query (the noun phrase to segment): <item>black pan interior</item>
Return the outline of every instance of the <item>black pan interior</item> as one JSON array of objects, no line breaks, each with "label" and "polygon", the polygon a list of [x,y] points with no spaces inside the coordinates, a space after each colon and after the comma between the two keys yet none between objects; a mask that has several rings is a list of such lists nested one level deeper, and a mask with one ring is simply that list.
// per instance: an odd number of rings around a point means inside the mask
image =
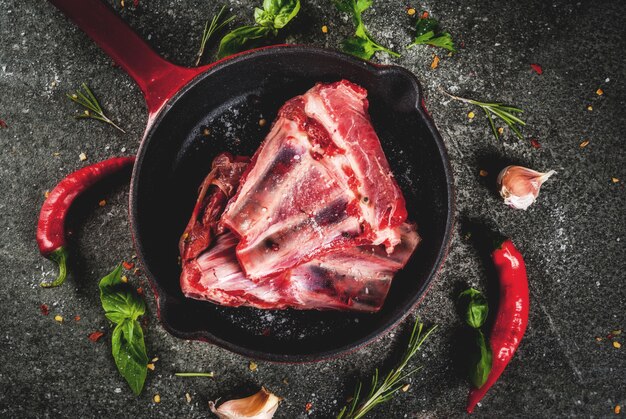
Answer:
[{"label": "black pan interior", "polygon": [[[422,296],[444,256],[451,229],[452,205],[452,181],[444,148],[434,126],[420,105],[421,93],[415,77],[399,67],[377,67],[336,52],[300,47],[281,47],[259,51],[223,62],[198,78],[171,100],[148,133],[140,149],[131,191],[131,216],[138,251],[159,298],[159,314],[164,326],[173,334],[182,338],[206,340],[251,357],[279,361],[309,361],[333,356],[366,343],[399,321]],[[268,131],[279,107],[289,98],[303,93],[317,82],[337,81],[344,77],[368,89],[371,117],[393,171],[405,195],[411,220],[416,220],[423,241],[407,266],[396,277],[383,309],[377,314],[284,310],[266,311],[248,308],[229,308],[185,298],[179,288],[178,240],[191,214],[199,185],[208,172],[213,157],[224,151],[242,155],[252,155]],[[261,127],[259,119],[265,119],[268,123]]]}]

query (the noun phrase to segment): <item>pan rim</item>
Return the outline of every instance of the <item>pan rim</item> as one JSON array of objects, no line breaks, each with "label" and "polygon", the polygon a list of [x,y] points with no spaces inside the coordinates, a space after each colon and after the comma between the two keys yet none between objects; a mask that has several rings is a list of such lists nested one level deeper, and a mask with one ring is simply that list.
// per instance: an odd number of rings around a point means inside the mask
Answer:
[{"label": "pan rim", "polygon": [[[172,335],[181,339],[205,341],[246,357],[280,363],[293,363],[316,362],[346,355],[374,342],[398,326],[417,306],[425,296],[446,259],[450,247],[456,210],[455,205],[455,191],[452,170],[445,144],[425,106],[422,86],[415,75],[405,68],[394,65],[380,65],[358,59],[352,56],[336,51],[317,47],[294,45],[279,45],[249,51],[218,61],[194,78],[171,97],[160,110],[148,123],[138,150],[130,184],[129,201],[129,215],[132,238],[139,260],[152,288],[157,306],[157,315],[162,326]],[[205,330],[186,332],[174,329],[162,318],[162,314],[169,309],[168,296],[162,289],[144,258],[145,250],[141,242],[138,227],[138,205],[139,173],[154,133],[165,116],[176,102],[206,77],[232,64],[254,59],[261,56],[277,54],[317,54],[358,65],[364,65],[379,74],[392,71],[402,73],[412,84],[417,94],[415,109],[422,119],[435,142],[444,171],[447,196],[447,207],[444,234],[436,258],[422,284],[416,291],[414,295],[397,314],[392,315],[388,321],[355,341],[325,351],[300,354],[278,354],[239,345],[218,337]]]}]

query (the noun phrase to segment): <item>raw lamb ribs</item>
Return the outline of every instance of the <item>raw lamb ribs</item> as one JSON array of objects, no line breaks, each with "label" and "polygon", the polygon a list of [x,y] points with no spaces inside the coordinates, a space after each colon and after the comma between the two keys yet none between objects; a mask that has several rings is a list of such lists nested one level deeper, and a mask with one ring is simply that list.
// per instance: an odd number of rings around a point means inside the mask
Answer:
[{"label": "raw lamb ribs", "polygon": [[202,184],[196,206],[180,243],[182,265],[181,286],[186,296],[230,306],[249,306],[268,309],[296,308],[377,311],[382,307],[394,274],[406,264],[420,241],[415,226],[408,222],[404,198],[392,174],[368,115],[367,91],[353,83],[343,80],[332,84],[318,84],[303,95],[287,101],[280,110],[270,132],[249,163],[243,158],[222,154],[213,161],[213,169]]}]

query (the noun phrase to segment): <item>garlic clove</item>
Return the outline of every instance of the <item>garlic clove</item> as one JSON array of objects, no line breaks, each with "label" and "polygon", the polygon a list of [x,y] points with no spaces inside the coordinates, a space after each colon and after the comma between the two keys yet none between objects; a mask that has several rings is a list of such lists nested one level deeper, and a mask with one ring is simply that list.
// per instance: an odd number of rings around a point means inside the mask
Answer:
[{"label": "garlic clove", "polygon": [[217,409],[214,402],[209,402],[209,406],[212,412],[217,415],[219,419],[271,419],[279,406],[280,398],[262,387],[260,391],[255,394],[245,398],[232,400],[222,403]]},{"label": "garlic clove", "polygon": [[526,210],[536,200],[542,184],[553,175],[557,172],[553,170],[543,173],[520,166],[506,166],[499,174],[497,178],[497,182],[500,194],[504,199],[504,203],[513,208]]}]

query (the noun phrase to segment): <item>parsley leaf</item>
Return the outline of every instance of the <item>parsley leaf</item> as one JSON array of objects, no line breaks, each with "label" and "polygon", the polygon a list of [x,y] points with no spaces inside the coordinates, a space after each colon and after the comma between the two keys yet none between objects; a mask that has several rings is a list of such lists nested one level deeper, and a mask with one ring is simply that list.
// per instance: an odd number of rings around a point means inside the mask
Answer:
[{"label": "parsley leaf", "polygon": [[136,395],[141,393],[147,373],[148,359],[145,346],[143,332],[140,324],[137,319],[144,314],[146,309],[144,301],[133,291],[129,284],[122,282],[122,266],[118,265],[115,270],[101,280],[99,284],[101,304],[105,312],[105,316],[116,325],[112,335],[112,354],[118,369]]},{"label": "parsley leaf", "polygon": [[223,37],[220,43],[218,51],[218,58],[220,59],[244,50],[259,46],[260,40],[272,34],[276,36],[279,30],[285,27],[298,13],[300,9],[300,0],[264,0],[263,4],[263,8],[255,8],[254,13],[255,24],[253,25],[240,27],[230,32]]},{"label": "parsley leaf", "polygon": [[355,26],[355,35],[343,41],[343,50],[360,58],[368,60],[378,51],[383,51],[395,57],[399,57],[399,54],[375,42],[368,33],[361,16],[363,12],[373,5],[373,0],[335,0],[335,4],[339,11],[351,14],[353,22]]},{"label": "parsley leaf", "polygon": [[447,32],[439,32],[439,23],[436,19],[427,17],[422,17],[418,19],[416,27],[416,37],[414,41],[406,47],[410,48],[416,45],[420,45],[425,44],[446,49],[455,53],[456,51],[451,35]]}]

